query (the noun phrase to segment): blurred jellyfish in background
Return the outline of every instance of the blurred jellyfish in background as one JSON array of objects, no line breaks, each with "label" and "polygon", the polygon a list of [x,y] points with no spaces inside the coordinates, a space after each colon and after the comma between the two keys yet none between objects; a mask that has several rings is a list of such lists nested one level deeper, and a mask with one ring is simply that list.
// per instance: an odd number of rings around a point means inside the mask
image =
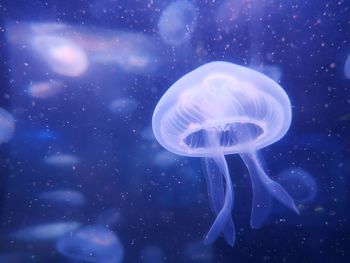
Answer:
[{"label": "blurred jellyfish in background", "polygon": [[56,166],[64,167],[65,166],[72,166],[77,164],[81,161],[75,156],[70,154],[64,154],[59,153],[48,156],[46,159],[45,157],[45,163],[49,165]]},{"label": "blurred jellyfish in background", "polygon": [[55,73],[65,76],[73,77],[77,77],[83,74],[87,70],[88,66],[88,59],[86,53],[76,42],[71,39],[67,37],[63,37],[58,35],[49,35],[39,35],[34,37],[32,43],[35,49],[48,64]]},{"label": "blurred jellyfish in background", "polygon": [[192,261],[190,262],[197,262],[208,263],[213,262],[214,256],[214,250],[212,245],[204,245],[202,241],[196,241],[198,242],[191,243],[187,245],[184,252],[186,257]]},{"label": "blurred jellyfish in background", "polygon": [[117,263],[122,262],[124,254],[124,249],[118,237],[110,230],[101,226],[85,226],[70,234],[65,235],[58,240],[56,244],[56,248],[58,252],[71,259],[79,261],[106,263]]},{"label": "blurred jellyfish in background", "polygon": [[108,107],[111,112],[116,114],[120,116],[120,117],[127,116],[131,115],[137,108],[138,107],[138,103],[135,99],[131,98],[119,98],[114,100],[109,104],[109,106]]},{"label": "blurred jellyfish in background", "polygon": [[282,74],[281,70],[278,66],[274,65],[267,65],[259,64],[261,65],[256,65],[251,67],[251,68],[260,72],[266,75],[272,79],[277,82],[280,82],[281,80]]},{"label": "blurred jellyfish in background", "polygon": [[28,28],[25,27],[27,26],[22,27],[24,30],[28,32],[28,30],[32,31],[35,35],[48,34],[53,32],[54,31],[66,30],[70,27],[66,24],[62,23],[46,22],[41,22],[43,23],[29,23],[29,25],[25,23],[23,23],[21,24],[28,25]]},{"label": "blurred jellyfish in background", "polygon": [[317,194],[318,186],[315,180],[311,174],[301,168],[289,168],[279,173],[276,179],[287,191],[292,197],[295,200],[296,204],[300,204],[304,205],[313,202]]},{"label": "blurred jellyfish in background", "polygon": [[97,18],[101,18],[107,15],[108,14],[112,15],[114,14],[113,10],[114,11],[118,9],[118,4],[119,4],[117,0],[93,0],[89,5],[89,11],[93,16]]},{"label": "blurred jellyfish in background", "polygon": [[75,190],[61,189],[60,190],[56,190],[46,191],[39,194],[38,198],[43,201],[53,203],[64,204],[62,205],[79,206],[84,205],[86,201],[85,198],[81,192]]},{"label": "blurred jellyfish in background", "polygon": [[153,162],[156,166],[163,167],[163,168],[170,167],[174,165],[180,161],[182,159],[184,159],[180,156],[178,156],[170,152],[160,149],[153,157],[154,161]]},{"label": "blurred jellyfish in background", "polygon": [[0,262],[5,263],[18,263],[29,262],[33,262],[32,259],[33,259],[32,255],[28,253],[24,253],[20,251],[12,252],[6,252],[8,251],[0,253]]},{"label": "blurred jellyfish in background", "polygon": [[28,91],[30,96],[34,98],[43,99],[44,99],[55,96],[56,95],[63,91],[64,87],[64,84],[59,81],[52,80],[48,80],[50,81],[36,82],[34,83],[29,86]]},{"label": "blurred jellyfish in background", "polygon": [[57,23],[21,23],[9,22],[7,26],[7,38],[10,43],[23,52],[22,46],[27,45],[32,46],[35,52],[39,55],[42,60],[48,64],[52,71],[60,75],[70,77],[78,77],[84,74],[88,70],[97,70],[99,65],[108,66],[116,66],[125,72],[133,74],[147,74],[156,70],[160,63],[159,50],[162,50],[161,42],[152,37],[141,32],[131,31],[116,31],[93,27],[72,26],[67,24]]},{"label": "blurred jellyfish in background", "polygon": [[189,41],[196,25],[197,15],[196,8],[191,2],[184,0],[180,0],[172,3],[163,11],[160,18],[158,22],[158,27],[161,39],[167,44],[177,46]]},{"label": "blurred jellyfish in background", "polygon": [[153,133],[152,128],[151,126],[147,126],[149,127],[145,127],[141,132],[141,134],[140,134],[143,139],[150,142],[156,142],[156,139]]},{"label": "blurred jellyfish in background", "polygon": [[47,142],[56,140],[56,139],[60,138],[60,135],[56,131],[45,128],[37,128],[33,129],[30,124],[26,125],[23,125],[21,129],[18,131],[17,138],[23,141],[28,141],[32,142],[30,143],[39,147],[43,142]]},{"label": "blurred jellyfish in background", "polygon": [[239,0],[230,0],[223,2],[218,8],[215,17],[215,22],[216,22],[220,30],[229,33],[229,32],[237,27],[239,23],[243,23],[244,20],[239,18],[241,17],[243,11],[243,7]]},{"label": "blurred jellyfish in background", "polygon": [[344,73],[347,78],[350,79],[350,54],[349,54],[345,62],[344,69]]},{"label": "blurred jellyfish in background", "polygon": [[105,65],[116,65],[125,72],[135,74],[147,74],[156,70],[160,64],[159,51],[160,50],[158,41],[151,37],[139,32],[125,31],[105,31],[103,35],[92,31],[86,36],[86,40],[83,44],[87,50],[89,50],[92,62]]},{"label": "blurred jellyfish in background", "polygon": [[15,121],[12,115],[6,110],[0,107],[0,144],[5,143],[11,140],[13,136],[15,128]]},{"label": "blurred jellyfish in background", "polygon": [[100,225],[109,228],[115,227],[116,225],[120,223],[121,219],[121,217],[120,213],[117,209],[113,208],[111,208],[102,212],[96,219],[95,225]]},{"label": "blurred jellyfish in background", "polygon": [[165,258],[163,250],[160,247],[156,246],[148,246],[144,248],[143,248],[141,252],[140,261],[142,263],[160,263],[167,262],[163,259]]},{"label": "blurred jellyfish in background", "polygon": [[37,225],[32,226],[23,228],[11,233],[9,237],[17,240],[30,241],[36,241],[53,240],[58,238],[73,231],[74,231],[80,227],[80,223],[72,221],[67,222],[60,222],[52,223]]}]

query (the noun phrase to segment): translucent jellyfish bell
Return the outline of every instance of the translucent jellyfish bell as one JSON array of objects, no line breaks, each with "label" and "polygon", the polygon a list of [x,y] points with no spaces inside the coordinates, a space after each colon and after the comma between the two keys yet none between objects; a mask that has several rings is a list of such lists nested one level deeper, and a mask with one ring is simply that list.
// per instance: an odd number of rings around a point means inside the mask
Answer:
[{"label": "translucent jellyfish bell", "polygon": [[229,244],[234,245],[235,231],[231,216],[231,211],[233,207],[233,191],[228,168],[224,155],[236,153],[240,155],[247,167],[250,174],[253,190],[253,199],[251,221],[251,228],[259,228],[267,218],[270,210],[270,196],[274,197],[288,207],[298,213],[295,203],[286,191],[277,183],[268,177],[264,171],[257,150],[267,146],[281,139],[287,131],[291,122],[291,105],[288,97],[281,87],[271,79],[256,71],[237,65],[225,62],[213,62],[202,66],[184,76],[175,83],[161,98],[154,111],[152,122],[153,131],[157,140],[163,147],[172,152],[184,156],[203,157],[209,196],[212,209],[217,216],[206,237],[206,243],[212,242],[222,233]]}]

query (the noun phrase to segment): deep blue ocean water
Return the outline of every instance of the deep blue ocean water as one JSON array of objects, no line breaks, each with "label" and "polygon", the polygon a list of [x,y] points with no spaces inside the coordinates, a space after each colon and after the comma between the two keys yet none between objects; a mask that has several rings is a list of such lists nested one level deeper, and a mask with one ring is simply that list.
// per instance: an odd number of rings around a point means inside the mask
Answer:
[{"label": "deep blue ocean water", "polygon": [[[350,1],[332,1],[249,0],[203,1],[95,0],[81,1],[5,1],[0,4],[0,262],[154,262],[349,262],[350,232],[350,178],[350,58]],[[249,224],[252,199],[252,191],[248,172],[238,155],[227,155],[226,159],[233,183],[235,200],[232,214],[236,229],[236,241],[232,248],[221,237],[205,247],[203,239],[215,218],[211,211],[200,158],[183,157],[169,152],[158,144],[152,133],[152,114],[159,100],[172,84],[186,74],[204,64],[216,60],[225,61],[258,70],[278,83],[288,95],[292,105],[292,121],[289,131],[281,140],[261,150],[267,174],[282,185],[294,199],[300,211],[298,216],[274,200],[267,222],[259,229],[251,229]]]}]

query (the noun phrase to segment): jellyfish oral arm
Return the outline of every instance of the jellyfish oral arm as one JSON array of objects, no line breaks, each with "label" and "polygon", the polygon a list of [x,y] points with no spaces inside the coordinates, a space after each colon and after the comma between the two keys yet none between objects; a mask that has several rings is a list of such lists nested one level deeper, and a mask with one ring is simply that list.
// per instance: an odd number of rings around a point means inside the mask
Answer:
[{"label": "jellyfish oral arm", "polygon": [[[207,184],[209,201],[210,201],[211,207],[216,216],[219,214],[224,205],[225,201],[224,181],[222,169],[217,166],[220,164],[227,165],[223,155],[222,158],[224,159],[220,161],[220,163],[215,160],[219,157],[213,158],[203,158],[203,168]],[[207,243],[214,241],[218,234],[222,231],[226,241],[229,245],[233,246],[235,239],[235,230],[233,222],[231,216],[230,216],[233,204],[233,194],[232,189],[230,194],[232,195],[229,199],[232,199],[232,204],[227,206],[225,209],[227,209],[224,216],[227,217],[225,224],[224,217],[221,222],[217,227],[218,229],[214,231],[207,234],[205,241]],[[226,183],[232,185],[230,180]],[[224,169],[224,171],[228,171],[228,169]],[[227,192],[231,189],[226,189]],[[214,232],[216,233],[214,236]],[[224,163],[221,162],[224,161]]]},{"label": "jellyfish oral arm", "polygon": [[262,168],[256,152],[251,152],[249,153],[244,153],[240,154],[241,157],[248,169],[250,176],[252,184],[253,194],[253,199],[251,217],[251,227],[255,229],[261,227],[267,218],[269,214],[271,203],[270,196],[272,196],[289,208],[298,214],[299,214],[299,211],[290,195],[285,191],[283,187],[276,182],[269,178]]}]

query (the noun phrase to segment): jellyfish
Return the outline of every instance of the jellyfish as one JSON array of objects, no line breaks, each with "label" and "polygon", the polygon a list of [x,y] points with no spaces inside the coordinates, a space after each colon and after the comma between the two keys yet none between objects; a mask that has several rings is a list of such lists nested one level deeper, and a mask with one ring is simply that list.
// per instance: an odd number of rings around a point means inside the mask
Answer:
[{"label": "jellyfish", "polygon": [[347,78],[350,79],[350,54],[349,54],[345,62],[344,69],[344,73]]},{"label": "jellyfish", "polygon": [[56,95],[63,91],[64,87],[63,83],[54,80],[51,80],[47,81],[33,83],[28,90],[31,97],[40,99],[44,99],[55,96]]},{"label": "jellyfish", "polygon": [[66,166],[70,167],[75,165],[79,163],[81,161],[75,156],[70,154],[66,154],[56,153],[45,158],[45,163],[49,165],[58,166],[62,166],[62,167]]},{"label": "jellyfish", "polygon": [[134,111],[136,111],[138,106],[138,102],[135,99],[131,98],[124,97],[113,100],[109,105],[109,110],[113,113],[117,114],[121,116],[127,116],[131,115]]},{"label": "jellyfish", "polygon": [[87,69],[89,64],[87,55],[85,51],[76,43],[72,40],[68,38],[63,37],[54,35],[38,35],[33,40],[33,45],[36,50],[43,58],[46,61],[53,71],[60,75],[72,77],[77,77],[83,74]]},{"label": "jellyfish", "polygon": [[74,206],[80,206],[84,205],[86,200],[85,199],[84,195],[80,192],[76,190],[64,189],[59,189],[55,190],[52,190],[43,192],[37,197],[41,200],[46,202],[62,204]]},{"label": "jellyfish", "polygon": [[203,262],[201,263],[209,262],[213,262],[213,260],[215,256],[214,247],[212,246],[206,246],[200,241],[195,241],[195,242],[187,244],[185,248],[184,253],[185,254],[187,258],[194,262]]},{"label": "jellyfish", "polygon": [[192,33],[194,29],[196,22],[196,15],[197,17],[195,6],[190,2],[182,0],[171,3],[165,10],[164,10],[159,20],[158,25],[160,35],[163,41],[168,44],[177,46],[189,40]]},{"label": "jellyfish", "polygon": [[163,251],[160,247],[156,246],[148,246],[144,248],[141,250],[140,262],[145,263],[160,263],[165,262],[164,258],[166,258]]},{"label": "jellyfish", "polygon": [[10,234],[10,237],[19,240],[30,241],[34,241],[53,240],[58,238],[64,235],[71,233],[80,227],[80,223],[73,221],[66,222],[58,222],[36,225],[31,226],[22,228]]},{"label": "jellyfish", "polygon": [[160,144],[169,151],[179,155],[191,157],[201,157],[203,161],[204,173],[206,178],[210,203],[212,210],[217,216],[203,241],[208,244],[213,242],[222,234],[227,243],[233,246],[235,239],[235,230],[231,215],[234,201],[233,190],[225,155],[232,154],[239,154],[247,167],[251,179],[253,195],[250,225],[253,229],[261,227],[267,218],[270,210],[270,202],[271,196],[295,212],[299,213],[294,201],[286,191],[266,174],[262,165],[262,158],[258,150],[263,148],[281,139],[288,130],[291,122],[291,106],[288,96],[278,84],[266,76],[256,71],[241,66],[226,62],[216,61],[204,65],[185,75],[172,85],[159,101],[154,111],[152,119],[152,126],[155,137]]},{"label": "jellyfish", "polygon": [[99,225],[106,226],[104,227],[110,228],[120,224],[121,220],[121,215],[119,211],[115,208],[109,208],[101,213],[96,219],[96,224]]},{"label": "jellyfish", "polygon": [[64,236],[59,239],[56,244],[56,248],[60,253],[69,258],[79,261],[89,262],[118,263],[122,261],[124,253],[124,249],[118,237],[110,230],[104,227],[95,225],[97,226],[87,226],[83,227],[72,233]]},{"label": "jellyfish", "polygon": [[15,121],[12,115],[6,110],[0,107],[0,144],[5,143],[11,140],[13,136],[15,128]]},{"label": "jellyfish", "polygon": [[281,70],[278,66],[274,65],[265,65],[261,64],[259,65],[254,65],[251,67],[252,69],[260,72],[277,82],[280,83],[282,75],[282,71]]},{"label": "jellyfish", "polygon": [[318,190],[318,186],[313,176],[308,172],[303,169],[298,167],[299,168],[289,168],[285,170],[278,174],[277,180],[290,194],[293,198],[297,204],[307,204],[312,202],[315,198]]}]

